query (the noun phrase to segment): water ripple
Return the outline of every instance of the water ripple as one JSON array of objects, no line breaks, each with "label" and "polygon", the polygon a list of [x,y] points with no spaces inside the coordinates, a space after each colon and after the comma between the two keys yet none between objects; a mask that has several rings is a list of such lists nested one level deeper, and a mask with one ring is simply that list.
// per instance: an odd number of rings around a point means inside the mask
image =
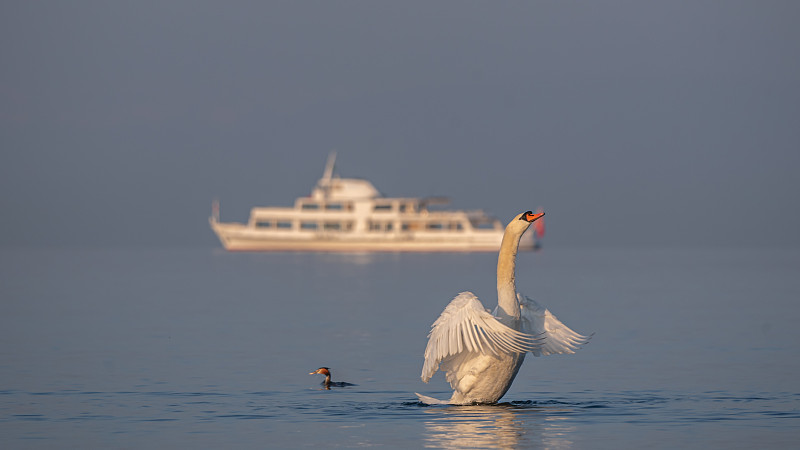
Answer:
[{"label": "water ripple", "polygon": [[704,392],[688,393],[641,391],[623,392],[523,393],[515,397],[532,397],[538,400],[513,400],[493,405],[454,406],[450,405],[424,405],[407,393],[395,391],[326,392],[300,391],[293,395],[270,392],[180,391],[96,391],[65,390],[33,392],[6,391],[0,404],[0,423],[101,424],[113,423],[118,432],[136,432],[135,423],[177,423],[194,431],[194,425],[257,422],[270,429],[282,423],[327,423],[334,427],[387,426],[398,423],[423,423],[427,431],[428,445],[440,446],[446,443],[464,443],[463,439],[474,440],[486,435],[501,436],[521,445],[542,446],[544,441],[526,442],[536,434],[538,440],[568,434],[577,427],[595,424],[632,424],[658,426],[683,426],[703,424],[726,424],[748,422],[760,427],[776,429],[786,424],[795,428],[800,418],[800,394],[783,392]]}]

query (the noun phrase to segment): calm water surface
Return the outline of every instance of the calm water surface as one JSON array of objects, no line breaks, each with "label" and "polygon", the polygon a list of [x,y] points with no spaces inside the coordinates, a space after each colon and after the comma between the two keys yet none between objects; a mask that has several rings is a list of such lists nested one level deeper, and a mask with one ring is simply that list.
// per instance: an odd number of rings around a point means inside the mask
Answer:
[{"label": "calm water surface", "polygon": [[[0,448],[264,448],[325,447],[564,448],[792,448],[800,438],[800,257],[798,249],[547,249],[519,256],[518,289],[545,304],[576,332],[596,334],[590,344],[575,355],[528,358],[502,404],[491,406],[427,407],[416,402],[415,391],[440,398],[449,398],[450,389],[439,373],[426,385],[419,378],[427,331],[449,300],[464,289],[474,291],[487,306],[495,306],[494,254],[366,255],[277,254],[230,254],[214,249],[71,249],[3,250],[0,254]],[[328,391],[319,388],[322,377],[306,375],[319,366],[332,367],[334,378],[357,385]]]}]

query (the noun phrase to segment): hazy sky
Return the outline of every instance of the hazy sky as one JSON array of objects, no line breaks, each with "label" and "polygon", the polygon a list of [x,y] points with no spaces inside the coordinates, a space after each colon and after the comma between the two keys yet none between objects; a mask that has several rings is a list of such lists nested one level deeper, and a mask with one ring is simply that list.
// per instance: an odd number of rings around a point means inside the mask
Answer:
[{"label": "hazy sky", "polygon": [[0,245],[219,245],[207,224],[212,197],[220,198],[223,220],[244,221],[254,205],[290,205],[296,197],[310,193],[331,150],[338,150],[338,173],[368,179],[389,196],[449,195],[455,208],[482,208],[506,221],[515,213],[541,206],[547,211],[548,245],[800,245],[800,1],[394,1],[3,1],[0,10]]}]

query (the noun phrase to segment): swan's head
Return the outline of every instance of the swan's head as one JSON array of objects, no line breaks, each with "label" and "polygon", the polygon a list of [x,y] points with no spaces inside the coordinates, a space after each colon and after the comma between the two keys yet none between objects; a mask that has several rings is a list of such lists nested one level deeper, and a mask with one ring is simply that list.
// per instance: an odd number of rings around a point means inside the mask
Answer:
[{"label": "swan's head", "polygon": [[526,211],[528,212],[523,213],[518,216],[517,215],[517,220],[522,220],[531,223],[537,220],[546,214],[544,212],[540,212],[534,213],[530,211]]},{"label": "swan's head", "polygon": [[329,368],[325,367],[321,367],[316,370],[316,371],[309,373],[309,375],[317,374],[321,374],[326,376],[330,376],[330,372]]},{"label": "swan's head", "polygon": [[530,211],[527,211],[523,213],[516,216],[508,225],[506,229],[510,232],[515,232],[521,235],[523,233],[524,233],[533,222],[544,216],[544,212],[534,213]]}]

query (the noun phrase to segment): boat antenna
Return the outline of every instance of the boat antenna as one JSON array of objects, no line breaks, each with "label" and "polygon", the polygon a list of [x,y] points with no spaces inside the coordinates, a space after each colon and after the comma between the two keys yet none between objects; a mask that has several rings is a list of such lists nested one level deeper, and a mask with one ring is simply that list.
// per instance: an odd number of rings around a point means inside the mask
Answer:
[{"label": "boat antenna", "polygon": [[332,177],[335,164],[336,155],[336,151],[332,151],[329,155],[324,172],[323,177],[323,181],[325,185],[329,185],[330,181]]},{"label": "boat antenna", "polygon": [[212,216],[211,216],[214,222],[219,222],[220,217],[219,210],[219,202],[218,198],[215,197],[212,201]]}]

